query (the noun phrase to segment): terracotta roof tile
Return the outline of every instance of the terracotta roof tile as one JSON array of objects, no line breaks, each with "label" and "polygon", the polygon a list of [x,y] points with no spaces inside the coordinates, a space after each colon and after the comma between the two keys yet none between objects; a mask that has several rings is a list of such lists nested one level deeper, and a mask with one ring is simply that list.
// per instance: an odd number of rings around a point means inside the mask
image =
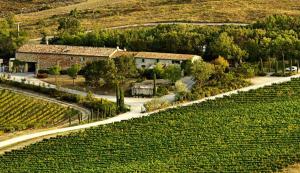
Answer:
[{"label": "terracotta roof tile", "polygon": [[117,50],[116,48],[105,48],[87,47],[77,46],[57,45],[51,45],[33,44],[25,44],[18,49],[17,52],[24,53],[32,53],[49,54],[53,54],[70,55],[89,56],[109,57],[113,55]]},{"label": "terracotta roof tile", "polygon": [[115,53],[114,54],[112,57],[113,58],[117,58],[123,56],[130,56],[134,57],[138,52],[124,51],[118,51]]},{"label": "terracotta roof tile", "polygon": [[185,54],[181,54],[165,53],[149,52],[140,52],[136,54],[135,58],[153,59],[159,59],[176,60],[189,60],[198,55]]}]

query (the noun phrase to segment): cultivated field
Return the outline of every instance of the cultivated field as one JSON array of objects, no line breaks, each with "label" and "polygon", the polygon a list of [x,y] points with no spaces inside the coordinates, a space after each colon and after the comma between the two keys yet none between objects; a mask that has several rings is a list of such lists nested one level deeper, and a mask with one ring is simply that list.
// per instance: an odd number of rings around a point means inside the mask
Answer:
[{"label": "cultivated field", "polygon": [[0,157],[0,169],[4,172],[126,172],[140,171],[145,172],[264,172],[279,171],[283,168],[300,160],[300,146],[299,142],[300,136],[300,79],[298,78],[286,83],[278,84],[261,89],[244,92],[232,96],[206,102],[183,108],[173,109],[150,116],[119,123],[94,128],[78,133],[74,133],[66,137],[53,138],[27,147],[22,150],[12,151]]},{"label": "cultivated field", "polygon": [[300,15],[300,1],[296,0],[286,0],[282,1],[274,0],[191,0],[191,2],[174,0],[146,0],[142,1],[138,0],[88,0],[85,2],[37,12],[18,15],[17,20],[22,22],[22,29],[27,29],[31,31],[31,35],[35,36],[39,35],[39,31],[44,28],[48,28],[53,32],[56,27],[58,19],[66,15],[72,10],[76,8],[79,12],[83,26],[87,29],[110,27],[124,25],[139,23],[143,23],[163,21],[183,21],[206,22],[251,22],[272,14],[284,14],[298,16]]},{"label": "cultivated field", "polygon": [[1,89],[0,92],[0,134],[4,132],[12,132],[20,130],[24,130],[30,128],[34,128],[47,127],[57,125],[69,120],[69,116],[76,116],[79,112],[70,108],[62,106],[58,104],[49,102],[31,97],[21,94],[10,91],[9,90]]}]

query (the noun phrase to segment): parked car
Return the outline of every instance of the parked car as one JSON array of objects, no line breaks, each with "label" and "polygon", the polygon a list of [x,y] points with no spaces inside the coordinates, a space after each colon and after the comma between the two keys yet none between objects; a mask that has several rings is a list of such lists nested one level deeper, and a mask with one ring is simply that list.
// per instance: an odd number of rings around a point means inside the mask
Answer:
[{"label": "parked car", "polygon": [[297,67],[296,66],[293,66],[286,68],[286,71],[290,71],[291,72],[297,71]]}]

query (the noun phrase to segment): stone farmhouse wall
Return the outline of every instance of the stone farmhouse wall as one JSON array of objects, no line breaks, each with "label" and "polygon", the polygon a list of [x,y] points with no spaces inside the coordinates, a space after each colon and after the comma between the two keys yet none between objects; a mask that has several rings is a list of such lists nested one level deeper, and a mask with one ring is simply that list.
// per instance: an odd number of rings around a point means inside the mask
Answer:
[{"label": "stone farmhouse wall", "polygon": [[59,64],[62,69],[68,69],[71,65],[75,64],[79,64],[83,67],[84,66],[89,62],[101,60],[105,60],[109,57],[89,56],[67,55],[55,54],[51,54],[25,53],[17,52],[16,55],[16,59],[20,61],[37,63],[40,70],[41,69],[47,69],[54,66],[55,65]]}]

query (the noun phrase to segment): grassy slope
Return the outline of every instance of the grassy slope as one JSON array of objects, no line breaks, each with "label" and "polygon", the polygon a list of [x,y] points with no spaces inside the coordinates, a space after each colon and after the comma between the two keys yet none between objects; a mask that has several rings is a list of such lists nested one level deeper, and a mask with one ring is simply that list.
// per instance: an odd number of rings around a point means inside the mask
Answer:
[{"label": "grassy slope", "polygon": [[[104,27],[108,27],[138,23],[142,23],[162,21],[172,21],[176,20],[183,21],[229,22],[250,22],[272,14],[277,14],[300,15],[300,1],[296,0],[284,0],[280,1],[276,0],[203,0],[195,0],[191,3],[171,3],[166,0],[147,0],[143,1],[137,0],[88,0],[82,3],[38,12],[21,15],[17,16],[19,21],[24,21],[23,28],[27,28],[31,30],[34,28],[40,29],[44,27],[51,28],[51,29],[55,28],[57,19],[67,14],[71,10],[77,8],[81,13],[83,26],[88,29],[99,26]],[[37,31],[31,31],[36,35],[40,32]]]},{"label": "grassy slope", "polygon": [[39,11],[43,9],[55,8],[61,6],[66,6],[74,3],[78,3],[84,1],[82,0],[37,0],[0,0],[0,7],[1,11],[0,12],[0,16],[3,16],[11,12],[15,14],[23,13],[27,13],[37,11]]},{"label": "grassy slope", "polygon": [[300,122],[299,118],[300,102],[300,79],[296,81],[276,86],[240,94],[229,98],[221,99],[183,108],[171,110],[154,115],[124,122],[101,126],[65,137],[56,138],[32,145],[22,150],[12,152],[0,157],[0,170],[15,172],[23,171],[28,172],[42,171],[57,172],[133,172],[137,171],[152,172],[268,172],[277,170],[299,160],[300,156]]},{"label": "grassy slope", "polygon": [[70,109],[66,107],[39,99],[34,99],[33,97],[29,97],[25,95],[17,93],[8,90],[4,90],[0,89],[0,131],[9,131],[13,132],[15,128],[16,131],[21,130],[38,127],[36,128],[51,126],[55,125],[60,124],[68,119]]}]

